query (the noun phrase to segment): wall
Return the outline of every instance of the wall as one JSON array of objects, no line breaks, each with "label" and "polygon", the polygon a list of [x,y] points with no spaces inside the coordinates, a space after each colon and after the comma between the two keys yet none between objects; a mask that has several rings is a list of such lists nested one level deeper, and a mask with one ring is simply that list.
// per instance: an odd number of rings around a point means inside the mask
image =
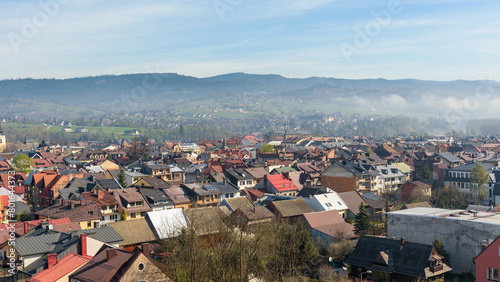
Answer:
[{"label": "wall", "polygon": [[395,237],[397,238],[406,237],[406,241],[425,244],[432,244],[435,238],[439,238],[444,248],[450,256],[452,269],[454,273],[475,272],[475,267],[472,259],[481,252],[481,243],[484,239],[488,242],[495,239],[500,233],[500,225],[482,223],[469,220],[461,220],[454,218],[394,214],[388,213],[388,237]]},{"label": "wall", "polygon": [[321,175],[321,185],[330,188],[336,192],[339,193],[341,192],[356,191],[357,183],[355,175],[351,178],[343,177],[337,177]]}]

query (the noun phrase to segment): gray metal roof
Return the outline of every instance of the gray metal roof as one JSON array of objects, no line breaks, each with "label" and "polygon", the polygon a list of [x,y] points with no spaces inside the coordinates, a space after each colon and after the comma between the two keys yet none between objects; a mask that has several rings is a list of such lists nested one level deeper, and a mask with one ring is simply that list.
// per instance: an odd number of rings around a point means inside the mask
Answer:
[{"label": "gray metal roof", "polygon": [[28,256],[38,254],[43,254],[53,252],[57,244],[62,242],[66,239],[70,240],[71,236],[69,234],[57,232],[50,232],[50,233],[37,236],[22,236],[16,239],[15,244],[15,248],[20,256]]},{"label": "gray metal roof", "polygon": [[106,243],[112,243],[122,241],[124,240],[123,237],[118,234],[112,227],[108,226],[104,226],[96,228],[73,231],[73,234],[77,234],[80,235],[84,233],[88,234],[88,236],[92,238],[100,241]]}]

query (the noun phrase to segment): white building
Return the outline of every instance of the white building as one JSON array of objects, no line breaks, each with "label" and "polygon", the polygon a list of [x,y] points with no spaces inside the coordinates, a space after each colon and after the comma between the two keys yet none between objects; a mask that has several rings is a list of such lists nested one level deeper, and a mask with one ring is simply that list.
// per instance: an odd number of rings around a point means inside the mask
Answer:
[{"label": "white building", "polygon": [[405,238],[409,241],[424,244],[432,244],[435,239],[439,238],[444,248],[450,256],[452,269],[454,273],[475,272],[475,266],[472,259],[481,252],[481,243],[484,241],[489,242],[497,238],[500,233],[500,214],[485,212],[477,212],[473,213],[462,210],[451,210],[435,208],[414,208],[387,213],[388,219],[388,237]]}]

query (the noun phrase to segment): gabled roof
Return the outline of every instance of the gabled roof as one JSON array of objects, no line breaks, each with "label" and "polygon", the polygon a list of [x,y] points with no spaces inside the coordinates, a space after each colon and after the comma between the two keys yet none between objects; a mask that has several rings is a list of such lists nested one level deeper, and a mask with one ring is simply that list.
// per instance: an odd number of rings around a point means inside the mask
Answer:
[{"label": "gabled roof", "polygon": [[175,205],[191,203],[191,201],[188,197],[183,189],[179,187],[171,187],[173,188],[164,189],[164,191],[172,201]]},{"label": "gabled roof", "polygon": [[[395,273],[414,277],[427,278],[452,270],[448,266],[444,264],[444,270],[437,273],[433,273],[429,271],[427,266],[429,258],[433,255],[433,246],[410,242],[405,242],[401,247],[401,241],[385,238],[361,236],[354,250],[346,262],[353,266],[364,267],[371,270],[389,273]],[[384,262],[389,261],[388,265],[381,265],[381,252],[383,252],[382,256]],[[387,259],[383,258],[387,255]]]},{"label": "gabled roof", "polygon": [[269,175],[268,174],[267,179],[272,186],[279,192],[294,191],[298,190],[298,189],[294,183],[290,179],[285,176],[281,174],[277,174],[275,175]]},{"label": "gabled roof", "polygon": [[156,235],[158,239],[172,238],[177,236],[181,234],[181,230],[189,225],[186,216],[181,208],[176,208],[178,209],[162,210],[163,211],[148,212],[146,219],[153,227]]},{"label": "gabled roof", "polygon": [[315,211],[306,203],[304,199],[300,198],[300,199],[285,200],[279,201],[271,201],[271,202],[282,217],[290,217],[297,216],[301,215],[305,213],[310,213]]},{"label": "gabled roof", "polygon": [[219,232],[222,223],[219,218],[213,207],[201,207],[199,208],[191,208],[186,210],[185,214],[189,221],[190,225],[198,235],[207,235],[217,233]]},{"label": "gabled roof", "polygon": [[[75,279],[79,281],[111,281],[111,278],[115,276],[119,270],[131,260],[136,258],[139,253],[134,253],[112,247],[111,246],[103,245],[93,258],[70,276],[70,280]],[[111,259],[107,260],[107,250],[114,250],[116,253]]]},{"label": "gabled roof", "polygon": [[356,237],[354,230],[354,226],[344,221],[344,220],[336,210],[332,210],[328,211],[316,212],[310,213],[306,213],[303,215],[306,221],[312,229],[315,229],[329,236],[334,237],[339,235],[343,235],[347,238],[352,238]]},{"label": "gabled roof", "polygon": [[123,189],[116,179],[112,178],[113,179],[100,179],[96,180],[96,183],[101,187],[106,190],[107,189]]},{"label": "gabled roof", "polygon": [[43,216],[50,218],[70,218],[74,222],[79,222],[100,219],[101,217],[101,211],[100,206],[92,201],[70,201],[63,204],[56,204],[45,209],[35,212],[36,215]]},{"label": "gabled roof", "polygon": [[[147,242],[156,241],[157,239],[151,227],[148,223],[145,218],[141,218],[141,219],[121,221],[111,223],[110,222],[108,226],[115,230],[123,239],[119,244],[123,246],[142,243]],[[136,231],[140,230],[140,232]]]},{"label": "gabled roof", "polygon": [[244,196],[243,197],[239,197],[224,199],[223,202],[226,202],[228,206],[229,210],[234,211],[237,209],[245,210],[254,208],[254,204],[252,203],[248,197]]},{"label": "gabled roof", "polygon": [[258,167],[256,168],[246,168],[245,171],[256,179],[260,179],[264,177],[264,176],[270,174],[262,167]]},{"label": "gabled roof", "polygon": [[44,270],[38,273],[28,281],[33,282],[47,282],[56,281],[70,274],[79,269],[85,264],[91,260],[91,257],[85,257],[74,253],[70,253],[70,254],[66,256],[62,259],[57,262],[57,264],[50,268]]},{"label": "gabled roof", "polygon": [[90,237],[94,239],[98,240],[107,244],[117,243],[118,242],[123,241],[124,238],[117,233],[112,227],[108,226],[101,226],[103,227],[99,227],[90,229],[81,229],[83,230],[72,231],[72,233],[80,235],[85,233],[86,234]]}]

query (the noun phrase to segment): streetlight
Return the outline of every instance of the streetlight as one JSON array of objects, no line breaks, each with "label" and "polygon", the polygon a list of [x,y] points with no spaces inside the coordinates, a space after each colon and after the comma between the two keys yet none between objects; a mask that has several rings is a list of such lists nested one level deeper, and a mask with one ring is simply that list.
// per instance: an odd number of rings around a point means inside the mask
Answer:
[{"label": "streetlight", "polygon": [[362,272],[361,275],[360,279],[361,277],[361,281],[360,282],[364,281],[362,280],[363,276],[363,274],[372,274],[372,271],[370,270],[365,271],[367,272]]}]

